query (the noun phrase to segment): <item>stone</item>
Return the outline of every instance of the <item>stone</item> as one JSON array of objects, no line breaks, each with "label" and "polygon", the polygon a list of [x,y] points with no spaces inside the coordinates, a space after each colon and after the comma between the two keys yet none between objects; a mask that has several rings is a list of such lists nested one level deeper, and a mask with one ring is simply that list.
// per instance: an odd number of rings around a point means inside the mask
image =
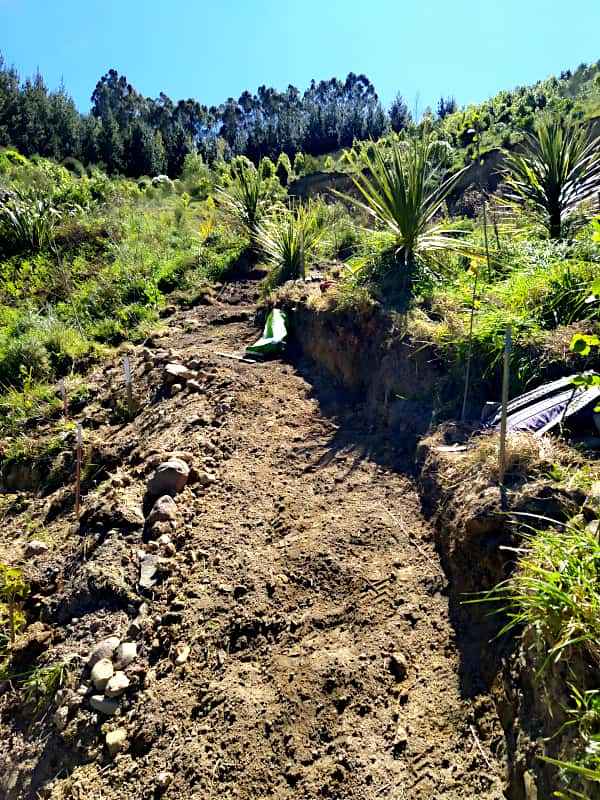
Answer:
[{"label": "stone", "polygon": [[119,697],[130,687],[130,681],[126,674],[121,671],[117,671],[110,679],[107,683],[104,690],[105,697],[112,698]]},{"label": "stone", "polygon": [[176,503],[170,495],[164,495],[157,499],[146,521],[147,526],[150,527],[157,522],[162,522],[176,519],[178,515],[178,511]]},{"label": "stone", "polygon": [[115,656],[115,663],[118,669],[123,669],[133,662],[137,657],[137,645],[133,642],[123,642],[117,649]]},{"label": "stone", "polygon": [[390,670],[397,682],[403,681],[407,677],[408,671],[408,663],[406,658],[401,652],[395,652],[390,655],[389,666]]},{"label": "stone", "polygon": [[108,698],[103,695],[92,695],[90,699],[90,704],[93,709],[107,716],[111,716],[115,714],[119,704],[119,698]]},{"label": "stone", "polygon": [[127,732],[125,728],[119,728],[113,731],[109,731],[106,735],[105,740],[108,752],[110,756],[114,756],[125,749],[127,745]]},{"label": "stone", "polygon": [[153,587],[157,582],[157,565],[160,557],[156,555],[147,554],[141,559],[140,570],[140,578],[139,582],[141,587],[148,589]]},{"label": "stone", "polygon": [[113,676],[114,672],[112,661],[108,659],[101,659],[93,666],[91,673],[91,680],[97,690],[103,690],[106,686],[108,682]]},{"label": "stone", "polygon": [[189,391],[196,392],[201,392],[203,387],[197,380],[193,379],[186,380],[186,387]]},{"label": "stone", "polygon": [[60,706],[56,711],[53,717],[53,721],[55,726],[59,732],[63,731],[67,725],[69,710],[68,706]]},{"label": "stone", "polygon": [[37,540],[31,540],[27,545],[25,549],[25,557],[29,558],[41,555],[49,552],[50,548],[47,544],[41,541]]},{"label": "stone", "polygon": [[187,368],[187,367],[181,364],[171,362],[165,365],[163,376],[165,383],[169,384],[180,383],[196,377],[196,372]]},{"label": "stone", "polygon": [[96,663],[102,659],[112,659],[113,654],[120,644],[120,639],[116,636],[111,636],[97,643],[90,653],[88,660],[88,666],[93,668]]},{"label": "stone", "polygon": [[173,779],[173,775],[169,772],[165,771],[161,771],[157,777],[157,784],[158,788],[163,790],[167,788],[171,783]]},{"label": "stone", "polygon": [[176,383],[171,385],[171,396],[173,396],[181,392],[183,388],[182,384],[178,383]]},{"label": "stone", "polygon": [[198,474],[197,481],[203,486],[207,486],[215,482],[217,478],[215,474],[207,470],[201,470]]},{"label": "stone", "polygon": [[174,458],[159,465],[155,473],[148,481],[147,488],[150,495],[159,497],[165,495],[174,495],[181,491],[186,485],[190,471],[188,466],[182,459]]},{"label": "stone", "polygon": [[176,653],[175,664],[180,665],[184,664],[189,658],[190,654],[190,645],[178,645],[176,648]]}]

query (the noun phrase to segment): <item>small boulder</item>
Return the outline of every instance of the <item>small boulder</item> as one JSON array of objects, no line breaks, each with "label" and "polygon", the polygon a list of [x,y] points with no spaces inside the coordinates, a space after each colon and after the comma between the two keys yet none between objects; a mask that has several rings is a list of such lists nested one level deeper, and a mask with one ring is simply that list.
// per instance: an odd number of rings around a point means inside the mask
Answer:
[{"label": "small boulder", "polygon": [[96,663],[102,659],[112,659],[113,654],[120,644],[120,639],[115,636],[111,636],[95,645],[90,654],[88,660],[88,666],[93,668]]},{"label": "small boulder", "polygon": [[186,386],[189,391],[194,392],[202,392],[202,386],[197,380],[193,379],[186,380]]},{"label": "small boulder", "polygon": [[120,728],[108,732],[105,739],[108,752],[111,757],[116,755],[125,749],[127,744],[127,732],[125,728]]},{"label": "small boulder", "polygon": [[181,383],[189,379],[194,379],[196,375],[195,371],[189,369],[181,364],[171,362],[165,365],[163,376],[165,383],[171,385],[175,383]]},{"label": "small boulder", "polygon": [[157,566],[160,558],[156,555],[145,554],[141,560],[140,567],[140,578],[139,582],[141,587],[148,589],[152,588],[158,581],[157,570]]},{"label": "small boulder", "polygon": [[184,664],[189,658],[191,650],[189,645],[178,645],[176,649],[176,653],[175,664],[180,665]]},{"label": "small boulder", "polygon": [[137,645],[133,642],[124,642],[117,648],[116,655],[116,666],[121,669],[125,668],[137,658]]},{"label": "small boulder", "polygon": [[176,503],[170,495],[164,495],[156,501],[146,521],[147,526],[150,527],[158,522],[163,522],[176,519],[178,515],[178,511]]},{"label": "small boulder", "polygon": [[150,495],[159,497],[165,495],[174,495],[181,491],[186,485],[190,471],[188,466],[182,459],[174,458],[159,465],[155,473],[148,481],[147,488]]},{"label": "small boulder", "polygon": [[25,557],[30,558],[38,556],[45,553],[49,552],[49,546],[45,543],[41,541],[37,540],[31,540],[27,545],[25,549]]},{"label": "small boulder", "polygon": [[130,681],[126,674],[121,671],[117,671],[110,679],[107,683],[104,690],[105,697],[111,698],[120,697],[127,689],[130,685]]},{"label": "small boulder", "polygon": [[90,704],[93,709],[107,716],[111,716],[115,714],[119,704],[119,698],[108,698],[103,695],[92,695],[90,699]]},{"label": "small boulder", "polygon": [[111,660],[104,658],[97,662],[92,669],[91,674],[91,680],[97,690],[104,690],[108,682],[112,677],[114,673],[113,665]]}]

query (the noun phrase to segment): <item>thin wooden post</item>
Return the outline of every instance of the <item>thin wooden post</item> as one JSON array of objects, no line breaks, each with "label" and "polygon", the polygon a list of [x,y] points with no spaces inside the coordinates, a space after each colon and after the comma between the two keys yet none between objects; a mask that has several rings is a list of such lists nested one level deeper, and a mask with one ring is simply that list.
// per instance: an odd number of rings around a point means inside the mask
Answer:
[{"label": "thin wooden post", "polygon": [[127,397],[127,404],[129,417],[132,418],[133,416],[133,404],[132,387],[131,370],[130,365],[129,358],[126,354],[124,357],[124,363],[125,381]]},{"label": "thin wooden post", "polygon": [[64,379],[61,378],[60,385],[61,394],[63,403],[63,414],[65,419],[68,419],[68,402],[66,389]]},{"label": "thin wooden post", "polygon": [[511,324],[507,325],[505,341],[502,393],[501,423],[500,434],[499,461],[499,481],[500,485],[504,484],[505,471],[506,467],[506,444],[507,422],[507,412],[509,389],[509,381],[510,375],[509,366],[511,346]]},{"label": "thin wooden post", "polygon": [[81,481],[82,459],[82,443],[83,439],[82,432],[82,426],[78,423],[76,434],[76,473],[75,496],[75,509],[77,517],[79,518],[81,501]]},{"label": "thin wooden post", "polygon": [[304,236],[304,232],[305,231],[301,230],[300,235],[300,247],[301,269],[301,277],[305,279],[305,255]]},{"label": "thin wooden post", "polygon": [[462,409],[461,414],[461,421],[464,421],[466,417],[467,402],[469,389],[472,354],[472,343],[474,320],[477,287],[479,271],[479,267],[477,265],[474,279],[470,318],[468,344],[467,361]]}]

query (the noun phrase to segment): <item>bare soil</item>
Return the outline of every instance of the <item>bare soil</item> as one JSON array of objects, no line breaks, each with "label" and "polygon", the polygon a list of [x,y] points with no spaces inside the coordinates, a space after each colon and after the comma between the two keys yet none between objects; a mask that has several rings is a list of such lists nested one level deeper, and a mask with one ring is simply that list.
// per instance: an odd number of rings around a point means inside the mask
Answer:
[{"label": "bare soil", "polygon": [[[248,364],[220,357],[214,351],[238,352],[258,335],[254,322],[255,285],[249,282],[230,286],[215,305],[175,313],[148,346],[154,354],[167,347],[178,363],[200,362],[203,374],[202,391],[170,395],[162,380],[162,366],[144,367],[141,347],[130,351],[139,411],[134,421],[125,422],[116,399],[124,395],[119,361],[92,374],[90,403],[76,414],[86,432],[88,468],[80,522],[73,514],[71,439],[60,458],[61,486],[6,494],[0,536],[0,562],[25,565],[32,588],[28,614],[51,627],[52,643],[38,658],[37,665],[68,663],[67,687],[87,686],[90,647],[106,637],[135,638],[128,628],[144,602],[137,661],[127,672],[132,682],[114,717],[93,712],[86,697],[61,694],[35,715],[18,680],[4,685],[0,700],[0,798],[21,798],[187,798],[313,798],[437,800],[503,799],[507,776],[504,736],[491,697],[464,683],[464,667],[450,619],[448,584],[435,547],[433,530],[423,518],[413,475],[413,453],[389,433],[366,422],[362,407],[309,361]],[[174,553],[163,554],[160,582],[150,591],[139,587],[139,552],[148,549],[144,527],[146,481],[161,460],[175,453],[193,467],[187,487],[176,498],[179,514]],[[126,747],[111,757],[104,744],[107,731],[126,729]],[[24,549],[30,538],[46,538],[50,553],[25,560]],[[56,725],[59,704],[69,709],[66,721]],[[50,425],[42,422],[35,436],[50,436]],[[187,644],[190,656],[182,665],[175,660]],[[218,478],[207,484],[205,470]]]}]

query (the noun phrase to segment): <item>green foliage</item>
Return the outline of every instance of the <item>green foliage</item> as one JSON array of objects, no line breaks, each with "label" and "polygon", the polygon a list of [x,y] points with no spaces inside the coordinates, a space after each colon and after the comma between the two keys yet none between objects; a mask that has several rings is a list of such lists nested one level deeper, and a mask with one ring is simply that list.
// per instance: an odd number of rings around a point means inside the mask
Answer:
[{"label": "green foliage", "polygon": [[22,571],[16,568],[12,568],[0,563],[0,630],[7,629],[10,642],[14,643],[16,635],[25,624],[25,620],[22,610],[22,605],[29,591],[29,586],[22,580]]},{"label": "green foliage", "polygon": [[39,252],[48,249],[52,242],[53,230],[60,216],[60,212],[47,199],[31,197],[21,193],[16,193],[0,204],[0,252]]},{"label": "green foliage", "polygon": [[276,176],[283,187],[287,186],[290,180],[292,172],[292,169],[289,157],[285,152],[281,152],[278,158],[276,168],[275,170]]},{"label": "green foliage", "polygon": [[522,151],[504,154],[509,191],[504,200],[513,206],[529,212],[535,221],[543,227],[552,239],[566,238],[589,219],[580,206],[600,190],[600,137],[591,137],[586,125],[547,118],[540,121],[535,135],[527,134]]},{"label": "green foliage", "polygon": [[305,263],[309,263],[316,250],[322,235],[313,208],[309,206],[300,205],[295,209],[280,208],[274,210],[273,214],[258,227],[256,234],[256,240],[272,269],[271,285],[277,285],[291,279],[302,277]]},{"label": "green foliage", "polygon": [[58,690],[64,686],[69,676],[69,664],[60,661],[59,663],[51,665],[39,667],[28,674],[23,682],[23,687],[25,691],[25,703],[32,706],[32,712],[34,715],[40,712],[45,705],[50,702]]},{"label": "green foliage", "polygon": [[465,248],[457,237],[461,235],[462,230],[449,228],[440,218],[446,198],[460,177],[461,172],[443,181],[440,176],[439,164],[433,161],[431,149],[432,139],[425,134],[419,138],[415,137],[405,145],[400,143],[397,138],[392,138],[389,149],[380,143],[373,143],[367,148],[361,148],[358,154],[351,150],[349,156],[355,168],[356,173],[353,180],[362,197],[364,202],[349,199],[372,216],[376,222],[391,233],[397,262],[402,270],[408,273],[411,281],[415,270],[417,259],[436,256],[440,251],[454,251],[463,252]]},{"label": "green foliage", "polygon": [[262,177],[260,173],[251,162],[245,161],[232,166],[232,180],[227,187],[223,186],[217,188],[217,200],[226,214],[250,240],[254,239],[259,225],[269,208],[271,199],[271,193],[269,185]]}]

